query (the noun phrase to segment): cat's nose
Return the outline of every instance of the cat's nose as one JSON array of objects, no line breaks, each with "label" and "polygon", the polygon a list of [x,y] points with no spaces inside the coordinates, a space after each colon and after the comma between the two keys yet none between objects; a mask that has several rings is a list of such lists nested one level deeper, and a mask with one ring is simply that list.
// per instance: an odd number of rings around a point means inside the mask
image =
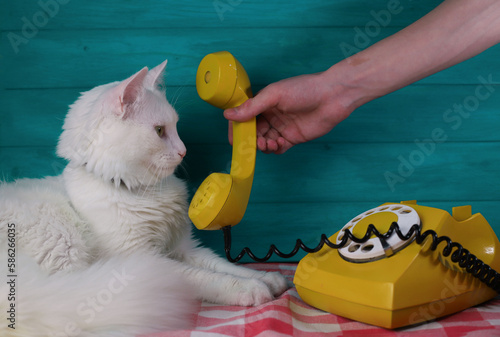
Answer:
[{"label": "cat's nose", "polygon": [[185,157],[187,149],[186,148],[183,142],[179,140],[180,141],[176,144],[175,144],[174,148],[177,152],[181,159],[183,159]]}]

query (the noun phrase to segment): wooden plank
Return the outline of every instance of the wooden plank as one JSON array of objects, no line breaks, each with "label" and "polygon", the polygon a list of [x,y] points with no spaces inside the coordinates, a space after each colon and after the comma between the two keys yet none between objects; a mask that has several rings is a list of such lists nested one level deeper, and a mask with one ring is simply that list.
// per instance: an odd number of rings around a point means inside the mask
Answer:
[{"label": "wooden plank", "polygon": [[[439,3],[428,0],[418,1],[400,0],[401,11],[390,16],[384,24],[375,16],[390,5],[387,0],[370,0],[250,1],[181,1],[147,0],[139,3],[110,0],[69,1],[63,0],[11,1],[0,11],[0,179],[8,181],[24,177],[40,177],[59,174],[66,163],[55,156],[55,147],[68,106],[82,91],[94,86],[125,78],[146,65],[152,67],[169,57],[167,96],[173,101],[181,116],[179,131],[188,148],[188,155],[178,174],[188,180],[191,195],[209,172],[229,170],[231,150],[226,139],[226,123],[218,109],[209,106],[197,97],[194,86],[194,75],[200,60],[206,53],[229,49],[242,62],[251,78],[255,91],[267,84],[286,77],[324,70],[347,55],[340,47],[347,44],[357,47],[355,41],[357,34],[373,23],[383,26],[368,42],[373,43],[397,31],[428,12]],[[422,204],[449,209],[457,204],[472,204],[473,211],[483,213],[496,232],[500,234],[500,216],[497,211],[500,198],[500,146],[499,81],[495,74],[500,51],[499,45],[468,61],[362,107],[325,137],[296,147],[283,156],[258,154],[254,186],[248,211],[242,223],[233,230],[234,251],[249,246],[262,256],[272,242],[284,250],[290,250],[299,236],[309,245],[315,245],[321,233],[332,234],[356,214],[385,202],[416,199]],[[204,243],[222,253],[222,234],[218,232],[195,232]],[[492,78],[493,85],[482,86],[483,78]]]},{"label": "wooden plank", "polygon": [[[474,212],[481,212],[499,235],[500,231],[500,216],[497,211],[500,200],[498,170],[498,160],[493,160],[489,154],[498,152],[500,144],[483,143],[486,148],[482,149],[482,155],[474,154],[472,150],[462,153],[469,160],[462,164],[463,158],[458,158],[456,162],[449,162],[450,154],[430,165],[431,157],[422,165],[416,168],[403,187],[390,194],[379,178],[383,170],[392,168],[394,163],[374,163],[370,160],[360,167],[353,158],[363,157],[369,149],[362,150],[355,144],[343,144],[345,154],[335,159],[341,163],[334,165],[323,155],[320,159],[312,157],[320,150],[313,151],[312,145],[291,156],[259,156],[268,159],[259,158],[251,201],[244,219],[233,231],[233,256],[245,246],[251,247],[258,256],[263,256],[271,243],[275,243],[283,251],[291,250],[297,238],[303,239],[307,245],[314,246],[322,233],[332,234],[357,214],[386,202],[398,202],[402,200],[417,199],[422,204],[434,207],[441,207],[450,211],[452,206],[471,204]],[[53,148],[0,148],[0,171],[4,181],[20,177],[39,177],[58,174],[64,166],[64,162],[54,158]],[[221,155],[208,154],[203,158],[196,158],[196,168],[189,163],[180,171],[181,175],[191,180],[190,190],[193,194],[199,182],[210,171],[223,169]],[[204,244],[223,254],[222,232],[195,232]],[[445,151],[462,150],[460,144],[444,143]],[[374,157],[384,162],[390,154],[383,149]],[[301,169],[297,163],[297,157],[304,164]],[[350,170],[354,171],[350,176],[345,173]],[[207,148],[199,150],[202,154]],[[382,165],[382,170],[375,168]],[[324,169],[332,165],[331,169]]]},{"label": "wooden plank", "polygon": [[65,161],[57,157],[55,153],[55,146],[50,147],[31,147],[27,148],[23,147],[0,147],[0,180],[7,181],[12,181],[16,179],[27,178],[42,178],[45,176],[54,176],[61,173],[66,164]]},{"label": "wooden plank", "polygon": [[[500,105],[500,95],[493,94],[483,100],[475,98],[476,86],[456,85],[428,86],[414,85],[369,103],[359,109],[327,135],[316,141],[320,143],[345,142],[409,142],[431,138],[433,129],[440,128],[447,132],[448,141],[500,141],[500,133],[496,132],[500,127],[500,115],[497,110]],[[51,146],[56,145],[68,107],[84,89],[56,89],[38,90],[16,90],[0,91],[0,115],[3,116],[0,125],[0,146]],[[227,124],[220,109],[214,108],[200,99],[193,86],[167,87],[167,96],[177,109],[180,116],[179,132],[185,144],[200,143],[227,144]],[[458,111],[455,105],[464,106],[464,101],[466,106]],[[471,109],[477,106],[470,103],[478,102],[477,110]],[[489,93],[484,88],[480,93]]]},{"label": "wooden plank", "polygon": [[[413,199],[439,201],[453,200],[478,201],[500,200],[500,162],[497,158],[500,151],[500,142],[486,142],[464,143],[443,142],[425,145],[421,148],[413,143],[358,144],[354,143],[322,144],[309,143],[298,146],[281,156],[258,154],[256,170],[251,200],[258,203],[277,202],[287,203],[300,202],[364,202],[376,200]],[[65,163],[55,157],[55,147],[0,147],[0,174],[8,180],[24,177],[39,177],[58,174]],[[190,182],[190,192],[194,192],[204,178],[211,172],[229,172],[231,157],[230,145],[193,144],[188,147],[188,154],[179,174]]]},{"label": "wooden plank", "polygon": [[[386,202],[400,202],[400,200],[380,200],[371,202],[304,203],[266,203],[249,205],[243,221],[232,229],[232,244],[231,257],[236,257],[244,247],[248,247],[259,257],[265,256],[271,244],[275,244],[282,252],[287,253],[291,252],[297,239],[301,239],[308,247],[314,247],[319,243],[321,234],[332,235],[340,229],[350,220],[362,212],[378,206]],[[420,205],[439,208],[451,212],[454,206],[471,205],[473,213],[481,213],[486,219],[497,235],[500,236],[500,216],[496,210],[498,206],[498,201],[456,202],[439,202],[419,200]],[[221,231],[201,231],[195,230],[195,236],[201,239],[203,244],[215,250],[219,254],[225,257],[223,235]],[[294,257],[286,260],[273,255],[272,261],[286,261],[291,262],[298,261],[306,254],[301,252]],[[247,255],[242,261],[251,262]]]},{"label": "wooden plank", "polygon": [[138,2],[126,2],[114,0],[92,0],[84,1],[42,0],[37,2],[15,1],[5,4],[0,15],[0,29],[8,31],[19,31],[30,22],[39,30],[72,29],[118,29],[125,27],[140,29],[145,28],[214,27],[275,27],[346,26],[365,25],[371,21],[380,22],[384,25],[405,26],[424,15],[438,4],[434,1],[429,0],[414,2],[407,0],[396,1],[378,0],[335,1],[321,0],[297,0],[292,2],[284,0],[271,1],[259,0],[255,1],[227,0],[206,1],[192,0],[176,1],[150,0]]},{"label": "wooden plank", "polygon": [[[3,79],[0,86],[7,89],[44,88],[74,88],[89,87],[125,78],[145,66],[154,66],[169,58],[168,85],[177,86],[194,85],[195,74],[200,60],[208,53],[228,49],[240,60],[250,75],[253,85],[260,86],[291,76],[322,71],[344,58],[345,54],[340,47],[342,43],[351,43],[354,37],[353,32],[346,28],[296,28],[256,29],[187,28],[183,29],[105,30],[42,31],[25,45],[19,46],[18,54],[11,48],[4,32],[0,44],[3,56],[0,66],[0,75]],[[496,60],[500,58],[500,44],[476,57],[423,80],[419,83],[448,84],[481,84],[480,76],[492,78],[493,83],[499,84],[498,79],[492,75]],[[385,28],[372,42],[395,32],[395,28]]]},{"label": "wooden plank", "polygon": [[0,123],[0,146],[56,146],[58,138],[62,130],[63,121],[68,109],[69,104],[79,95],[72,89],[62,89],[60,90],[37,90],[39,91],[28,90],[0,91],[0,102],[2,102],[0,109],[0,116],[2,116]]},{"label": "wooden plank", "polygon": [[[484,175],[478,174],[467,177],[463,171],[453,171],[453,179],[448,179],[434,170],[436,187],[432,187],[428,179],[419,182],[418,190],[390,194],[377,192],[373,184],[366,183],[364,188],[357,187],[354,180],[348,181],[339,188],[330,190],[340,200],[332,201],[321,201],[315,194],[310,175],[300,177],[287,171],[287,184],[292,185],[287,191],[299,197],[304,201],[289,201],[281,181],[274,179],[271,183],[268,179],[266,187],[262,187],[262,163],[259,163],[250,205],[242,222],[233,231],[233,257],[245,246],[249,246],[259,256],[263,256],[271,243],[275,243],[283,251],[291,251],[297,237],[303,239],[307,245],[314,246],[322,233],[332,234],[340,228],[351,218],[367,209],[375,207],[384,202],[398,202],[402,200],[417,198],[421,204],[433,207],[440,207],[450,211],[452,206],[471,204],[474,212],[481,212],[499,236],[500,232],[500,216],[497,211],[500,200],[498,181],[485,179]],[[21,149],[11,149],[0,148],[0,170],[3,180],[28,176],[35,177],[58,174],[64,165],[63,161],[54,159],[52,150],[39,148]],[[222,254],[223,250],[222,233],[217,232],[196,232],[196,236],[205,244]],[[476,200],[471,185],[484,192],[483,199]],[[259,201],[257,200],[262,193],[271,194],[274,200]],[[321,185],[331,188],[332,184],[328,181],[322,181]],[[338,182],[337,174],[331,174],[331,181]],[[441,194],[431,193],[437,189],[441,189]],[[455,182],[455,186],[445,185],[451,181]],[[323,193],[316,185],[316,192]],[[360,195],[353,198],[353,192]],[[275,191],[283,191],[281,196]],[[497,173],[499,168],[493,168]],[[195,187],[191,184],[193,192]]]},{"label": "wooden plank", "polygon": [[[434,149],[427,143],[425,151],[413,143],[358,144],[350,143],[326,144],[303,144],[292,149],[283,156],[272,156],[259,154],[252,196],[253,202],[296,202],[306,200],[310,202],[332,201],[367,201],[375,199],[394,199],[459,200],[500,200],[500,162],[495,154],[500,153],[500,143],[496,142],[458,143],[445,142],[434,144]],[[196,187],[207,174],[214,171],[228,172],[230,153],[222,154],[223,148],[206,145],[190,146],[185,166],[191,180]]]}]

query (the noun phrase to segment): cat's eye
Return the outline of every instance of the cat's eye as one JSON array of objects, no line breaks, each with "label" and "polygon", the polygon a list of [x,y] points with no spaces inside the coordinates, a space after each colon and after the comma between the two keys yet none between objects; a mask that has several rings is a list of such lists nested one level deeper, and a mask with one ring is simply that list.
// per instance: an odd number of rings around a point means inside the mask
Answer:
[{"label": "cat's eye", "polygon": [[163,137],[163,136],[165,132],[165,127],[163,126],[155,126],[155,128],[156,132],[159,137]]}]

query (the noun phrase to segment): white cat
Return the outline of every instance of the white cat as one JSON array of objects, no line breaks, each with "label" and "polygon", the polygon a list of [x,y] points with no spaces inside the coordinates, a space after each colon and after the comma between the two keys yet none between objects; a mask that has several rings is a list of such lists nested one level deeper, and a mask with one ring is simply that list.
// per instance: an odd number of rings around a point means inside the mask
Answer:
[{"label": "white cat", "polygon": [[190,314],[194,311],[195,298],[222,304],[251,306],[267,302],[287,288],[286,281],[281,275],[256,271],[232,265],[205,248],[198,247],[191,236],[191,225],[187,216],[187,195],[185,183],[173,175],[187,151],[176,131],[178,116],[165,97],[162,82],[166,61],[151,70],[145,68],[123,81],[97,87],[83,94],[69,110],[56,152],[69,162],[62,175],[38,180],[22,180],[0,186],[0,268],[5,279],[0,284],[0,310],[5,317],[0,322],[0,336],[129,336],[168,329],[184,328],[190,325]]}]

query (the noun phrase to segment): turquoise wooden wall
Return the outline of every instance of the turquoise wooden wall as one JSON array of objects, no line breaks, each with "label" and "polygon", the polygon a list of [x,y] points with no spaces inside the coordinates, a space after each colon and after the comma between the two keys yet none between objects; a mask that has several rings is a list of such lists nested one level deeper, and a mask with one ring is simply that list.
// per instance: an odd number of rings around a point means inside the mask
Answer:
[{"label": "turquoise wooden wall", "polygon": [[[188,155],[179,174],[188,180],[192,193],[208,173],[229,170],[230,148],[227,142],[227,124],[221,112],[198,99],[194,83],[198,63],[205,54],[222,50],[230,50],[246,68],[255,91],[276,80],[300,74],[321,71],[349,55],[354,50],[361,49],[405,27],[438,5],[440,1],[380,0],[307,0],[284,1],[209,0],[167,1],[68,0],[12,1],[3,0],[0,9],[0,178],[9,181],[22,177],[40,177],[59,174],[65,163],[55,156],[55,147],[68,106],[84,91],[94,86],[125,78],[145,66],[153,67],[168,57],[167,95],[180,114],[179,132],[188,147]],[[281,156],[258,154],[254,187],[246,217],[233,231],[235,250],[247,244],[260,253],[272,242],[287,251],[299,237],[314,245],[322,232],[331,234],[360,212],[385,202],[416,199],[422,204],[450,209],[455,205],[472,204],[474,212],[482,212],[500,235],[500,98],[499,74],[500,45],[470,60],[361,107],[326,137],[298,146]],[[222,252],[222,232],[196,233],[205,244]],[[387,15],[387,6],[395,6],[398,12]]]}]

